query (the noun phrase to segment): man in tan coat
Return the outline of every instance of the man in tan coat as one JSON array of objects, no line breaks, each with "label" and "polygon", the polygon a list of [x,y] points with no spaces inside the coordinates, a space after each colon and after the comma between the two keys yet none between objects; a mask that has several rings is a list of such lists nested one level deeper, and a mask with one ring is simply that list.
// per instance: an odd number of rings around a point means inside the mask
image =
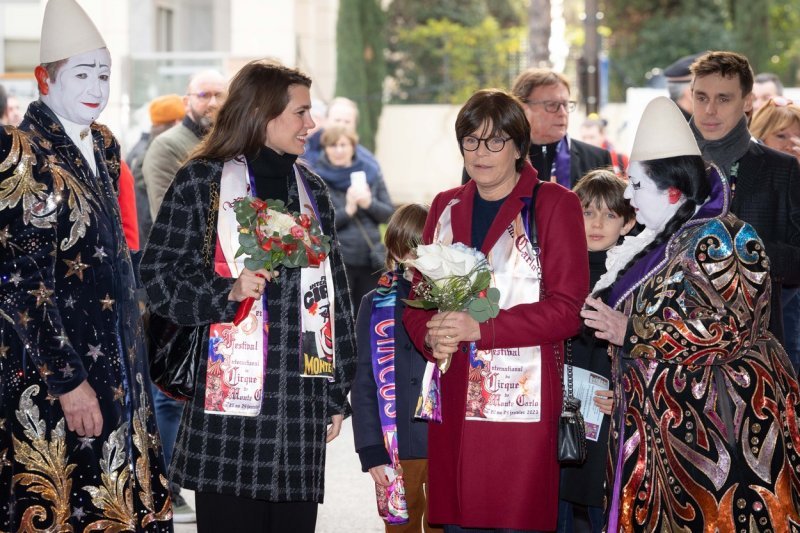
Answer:
[{"label": "man in tan coat", "polygon": [[191,151],[201,140],[210,129],[217,111],[224,99],[227,86],[225,78],[217,71],[209,70],[196,73],[189,82],[184,100],[186,108],[186,115],[181,123],[153,140],[145,155],[142,170],[147,192],[151,216],[154,221],[162,200],[177,171]]}]

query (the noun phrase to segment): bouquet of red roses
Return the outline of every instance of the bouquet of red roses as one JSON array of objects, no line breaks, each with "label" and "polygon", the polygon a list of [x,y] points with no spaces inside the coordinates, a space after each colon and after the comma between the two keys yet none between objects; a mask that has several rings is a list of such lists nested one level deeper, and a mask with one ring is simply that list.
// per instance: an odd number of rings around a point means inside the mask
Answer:
[{"label": "bouquet of red roses", "polygon": [[[239,227],[239,248],[234,257],[245,255],[244,266],[250,270],[266,269],[271,272],[281,265],[287,268],[319,267],[329,254],[331,237],[323,234],[317,219],[309,215],[289,212],[282,200],[262,200],[251,197],[244,197],[234,201],[234,209]],[[242,301],[233,324],[237,325],[248,315],[253,303],[253,297]]]}]

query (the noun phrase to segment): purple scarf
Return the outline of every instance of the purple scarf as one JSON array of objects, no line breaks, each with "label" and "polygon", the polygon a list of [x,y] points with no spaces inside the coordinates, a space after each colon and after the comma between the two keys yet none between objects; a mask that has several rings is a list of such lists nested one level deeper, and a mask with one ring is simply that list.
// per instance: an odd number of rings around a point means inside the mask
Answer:
[{"label": "purple scarf", "polygon": [[556,148],[556,153],[553,162],[551,172],[551,176],[555,176],[557,183],[568,189],[572,188],[571,180],[570,176],[571,166],[569,142],[568,136],[560,140]]},{"label": "purple scarf", "polygon": [[395,355],[395,309],[397,301],[397,272],[387,272],[381,276],[372,303],[370,323],[370,343],[374,378],[377,388],[377,397],[384,443],[391,461],[391,472],[387,471],[390,482],[389,488],[376,485],[376,492],[379,515],[389,524],[394,525],[407,523],[409,519],[405,494],[402,469],[399,460],[396,419],[397,413],[396,404],[394,359]]}]

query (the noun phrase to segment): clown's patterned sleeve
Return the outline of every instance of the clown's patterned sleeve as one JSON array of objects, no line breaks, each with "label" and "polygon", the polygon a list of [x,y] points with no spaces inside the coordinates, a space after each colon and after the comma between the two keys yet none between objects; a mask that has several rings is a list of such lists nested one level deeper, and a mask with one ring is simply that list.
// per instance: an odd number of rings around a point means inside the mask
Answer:
[{"label": "clown's patterned sleeve", "polygon": [[701,230],[688,231],[673,245],[679,250],[662,271],[645,282],[638,293],[640,297],[628,299],[626,311],[630,318],[622,351],[627,357],[648,359],[684,365],[712,365],[732,361],[753,343],[761,317],[768,312],[770,295],[769,264],[764,245],[751,225],[729,216],[704,225]]},{"label": "clown's patterned sleeve", "polygon": [[[53,272],[57,239],[55,224],[59,203],[43,161],[37,154],[25,135],[18,130],[8,127],[0,131],[0,363],[4,367],[9,358],[31,358],[47,384],[49,393],[54,396],[69,392],[86,379],[87,374],[79,356],[72,347],[64,331],[58,308],[55,304]],[[3,372],[1,380],[12,380],[20,378],[13,373]]]}]

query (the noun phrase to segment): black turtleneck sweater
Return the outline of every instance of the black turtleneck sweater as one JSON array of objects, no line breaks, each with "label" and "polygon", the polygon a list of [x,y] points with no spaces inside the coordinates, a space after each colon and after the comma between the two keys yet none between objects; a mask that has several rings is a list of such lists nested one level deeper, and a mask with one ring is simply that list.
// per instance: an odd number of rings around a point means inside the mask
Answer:
[{"label": "black turtleneck sweater", "polygon": [[547,182],[550,178],[552,171],[553,162],[555,158],[558,141],[555,142],[545,145],[531,144],[529,151],[529,155],[532,166],[535,168],[540,179]]},{"label": "black turtleneck sweater", "polygon": [[[282,200],[288,207],[288,189],[289,179],[294,177],[293,166],[297,158],[295,154],[280,154],[267,147],[262,147],[256,157],[246,159],[252,172],[255,183],[255,196],[261,199],[269,199]],[[297,210],[297,206],[290,206],[290,209]],[[296,199],[292,199],[295,204]]]},{"label": "black turtleneck sweater", "polygon": [[601,251],[589,251],[588,254],[590,274],[590,291],[602,275],[606,273],[606,268],[605,264],[606,260],[607,250]]}]

